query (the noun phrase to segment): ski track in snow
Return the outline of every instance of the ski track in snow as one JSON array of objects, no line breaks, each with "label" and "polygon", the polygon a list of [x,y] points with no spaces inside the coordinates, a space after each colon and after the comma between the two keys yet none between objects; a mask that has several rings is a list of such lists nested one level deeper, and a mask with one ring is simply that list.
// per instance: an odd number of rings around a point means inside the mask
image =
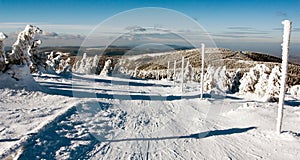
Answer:
[{"label": "ski track in snow", "polygon": [[[236,95],[225,99],[211,98],[204,100],[199,99],[197,84],[191,84],[181,98],[180,87],[174,87],[172,82],[137,80],[129,80],[113,77],[101,78],[88,75],[74,75],[73,79],[60,77],[36,77],[37,81],[48,89],[48,94],[37,92],[15,91],[5,90],[1,95],[0,102],[1,106],[0,115],[6,118],[1,124],[6,127],[0,128],[1,138],[12,139],[17,135],[17,140],[12,142],[0,141],[0,145],[11,143],[20,145],[13,150],[7,151],[3,155],[19,153],[19,159],[298,159],[300,155],[299,124],[299,106],[286,106],[285,111],[285,117],[284,130],[294,132],[288,132],[278,135],[274,134],[276,117],[276,104],[268,104],[240,98]],[[28,132],[37,127],[44,120],[52,121],[45,124],[28,137],[24,143],[18,143],[19,139],[26,135],[15,129],[23,125],[22,129]],[[56,113],[55,119],[48,117]],[[62,112],[62,107],[69,108]],[[73,90],[75,98],[71,97]],[[9,149],[12,144],[5,146]],[[8,106],[2,107],[3,103]]]}]

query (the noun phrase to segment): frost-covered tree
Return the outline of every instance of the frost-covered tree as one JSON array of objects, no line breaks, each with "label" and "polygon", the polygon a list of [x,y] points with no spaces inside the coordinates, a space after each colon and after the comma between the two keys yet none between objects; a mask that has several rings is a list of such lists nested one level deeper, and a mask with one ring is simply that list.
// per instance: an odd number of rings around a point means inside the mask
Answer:
[{"label": "frost-covered tree", "polygon": [[214,76],[215,82],[218,87],[221,91],[226,92],[229,90],[230,84],[230,76],[227,72],[226,70],[226,66],[221,67],[223,68],[219,67],[217,68],[214,74]]},{"label": "frost-covered tree", "polygon": [[192,66],[189,62],[188,60],[184,71],[184,81],[191,81],[192,79]]},{"label": "frost-covered tree", "polygon": [[30,50],[31,58],[32,64],[31,62],[30,68],[31,72],[45,72],[47,63],[46,64],[47,58],[47,57],[45,53],[44,52],[40,53],[39,54],[39,50],[38,46],[41,45],[42,41],[40,40],[34,40],[32,44],[30,48],[31,48]]},{"label": "frost-covered tree", "polygon": [[231,78],[230,91],[232,93],[234,93],[239,92],[240,80],[242,76],[241,75],[241,71],[239,67],[235,73],[235,75]]},{"label": "frost-covered tree", "polygon": [[132,77],[138,77],[139,71],[138,72],[138,67],[136,67],[132,75]]},{"label": "frost-covered tree", "polygon": [[300,99],[300,85],[295,85],[290,88],[290,92],[292,96],[299,97]]},{"label": "frost-covered tree", "polygon": [[[38,27],[30,25],[27,25],[23,31],[19,33],[16,41],[12,46],[12,52],[7,55],[9,56],[6,56],[6,61],[4,56],[5,65],[6,69],[2,72],[0,77],[2,84],[5,84],[5,87],[22,88],[34,89],[39,85],[36,85],[35,81],[31,75],[29,66],[32,62],[30,57],[32,52],[34,52],[33,46],[35,45],[35,41],[34,36],[37,34],[43,32]],[[6,54],[2,54],[2,56],[5,55]]]},{"label": "frost-covered tree", "polygon": [[215,87],[214,74],[215,70],[214,67],[213,67],[209,65],[206,72],[204,76],[204,83],[203,87],[204,91],[209,91],[213,88]]},{"label": "frost-covered tree", "polygon": [[82,73],[86,73],[87,72],[86,65],[88,60],[87,59],[87,53],[84,53],[81,60],[79,61],[77,61],[76,66],[77,67],[73,69],[73,72]]},{"label": "frost-covered tree", "polygon": [[69,58],[66,59],[66,61],[64,57],[63,59],[63,53],[61,52],[55,52],[57,53],[52,52],[48,55],[48,59],[46,61],[46,72],[49,73],[59,74],[71,72],[71,65],[70,67],[71,59]]},{"label": "frost-covered tree", "polygon": [[267,73],[263,73],[259,78],[257,84],[255,86],[255,93],[259,96],[261,97],[265,95],[267,88],[268,84],[268,80],[269,76]]},{"label": "frost-covered tree", "polygon": [[59,74],[65,74],[71,72],[71,66],[70,62],[71,64],[71,59],[69,58],[65,60],[62,60],[60,61],[59,68],[57,72]]},{"label": "frost-covered tree", "polygon": [[245,73],[240,81],[239,92],[243,94],[248,92],[253,93],[255,92],[255,85],[257,84],[260,77],[261,76],[264,74],[268,74],[270,71],[270,69],[264,64],[257,64],[255,67],[251,68],[250,68],[249,72]]},{"label": "frost-covered tree", "polygon": [[9,54],[9,63],[12,64],[18,64],[31,65],[31,61],[30,59],[31,53],[31,48],[34,42],[34,38],[36,34],[42,33],[42,30],[35,26],[29,25],[27,25],[23,31],[19,33],[16,41],[12,46],[12,53]]},{"label": "frost-covered tree", "polygon": [[81,60],[78,60],[75,64],[72,69],[73,72],[87,74],[95,74],[99,73],[98,68],[99,57],[96,55],[93,57],[88,57],[87,54],[88,53],[84,53]]},{"label": "frost-covered tree", "polygon": [[104,66],[100,74],[100,76],[108,76],[111,71],[111,65],[112,61],[110,59],[106,61]]},{"label": "frost-covered tree", "polygon": [[99,59],[101,59],[97,56],[99,55],[95,55],[92,62],[91,71],[92,74],[97,74],[99,69],[98,68]]},{"label": "frost-covered tree", "polygon": [[0,32],[0,71],[4,71],[6,67],[6,56],[4,51],[4,47],[3,43],[4,39],[8,38],[7,37],[7,35],[3,34],[5,33]]},{"label": "frost-covered tree", "polygon": [[268,80],[268,83],[265,96],[264,99],[266,101],[274,102],[278,100],[279,95],[280,91],[280,83],[281,71],[279,66],[276,66],[273,68]]}]

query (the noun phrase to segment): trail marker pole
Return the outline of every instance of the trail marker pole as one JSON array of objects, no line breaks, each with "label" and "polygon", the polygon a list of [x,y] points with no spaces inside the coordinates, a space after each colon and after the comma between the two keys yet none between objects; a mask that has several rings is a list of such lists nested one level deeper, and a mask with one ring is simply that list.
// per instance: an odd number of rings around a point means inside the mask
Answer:
[{"label": "trail marker pole", "polygon": [[203,83],[204,79],[204,54],[205,44],[203,43],[201,44],[202,52],[201,50],[202,54],[201,52],[202,56],[202,60],[201,58],[202,63],[201,72],[201,94],[200,98],[203,99],[203,89],[204,81]]},{"label": "trail marker pole", "polygon": [[184,75],[184,57],[182,57],[182,61],[181,70],[181,90],[183,94],[183,89]]},{"label": "trail marker pole", "polygon": [[282,51],[282,71],[281,84],[279,98],[278,108],[277,127],[277,133],[280,134],[281,132],[283,115],[283,111],[285,94],[285,90],[287,74],[288,66],[288,54],[290,39],[291,30],[291,26],[292,22],[288,20],[281,21],[284,26],[283,36]]}]

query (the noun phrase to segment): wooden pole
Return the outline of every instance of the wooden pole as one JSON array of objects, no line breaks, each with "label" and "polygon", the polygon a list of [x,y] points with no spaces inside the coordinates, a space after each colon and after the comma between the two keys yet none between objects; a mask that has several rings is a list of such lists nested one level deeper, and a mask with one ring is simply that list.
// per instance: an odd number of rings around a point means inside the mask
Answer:
[{"label": "wooden pole", "polygon": [[283,111],[285,94],[285,90],[287,74],[288,66],[288,54],[290,38],[291,28],[291,24],[292,24],[289,20],[285,20],[281,22],[284,26],[283,38],[282,49],[282,71],[281,84],[279,98],[278,108],[277,127],[277,133],[280,134],[281,132],[283,115]]}]

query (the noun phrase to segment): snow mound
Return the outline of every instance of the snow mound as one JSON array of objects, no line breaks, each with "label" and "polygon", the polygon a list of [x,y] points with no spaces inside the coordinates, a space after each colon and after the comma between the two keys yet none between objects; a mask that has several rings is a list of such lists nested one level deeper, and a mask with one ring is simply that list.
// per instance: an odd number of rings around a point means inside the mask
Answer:
[{"label": "snow mound", "polygon": [[3,83],[0,83],[0,87],[1,89],[5,88],[18,89],[37,90],[41,90],[41,86],[35,81],[30,72],[30,70],[29,66],[25,65],[13,65],[4,73],[0,73],[0,81]]}]

